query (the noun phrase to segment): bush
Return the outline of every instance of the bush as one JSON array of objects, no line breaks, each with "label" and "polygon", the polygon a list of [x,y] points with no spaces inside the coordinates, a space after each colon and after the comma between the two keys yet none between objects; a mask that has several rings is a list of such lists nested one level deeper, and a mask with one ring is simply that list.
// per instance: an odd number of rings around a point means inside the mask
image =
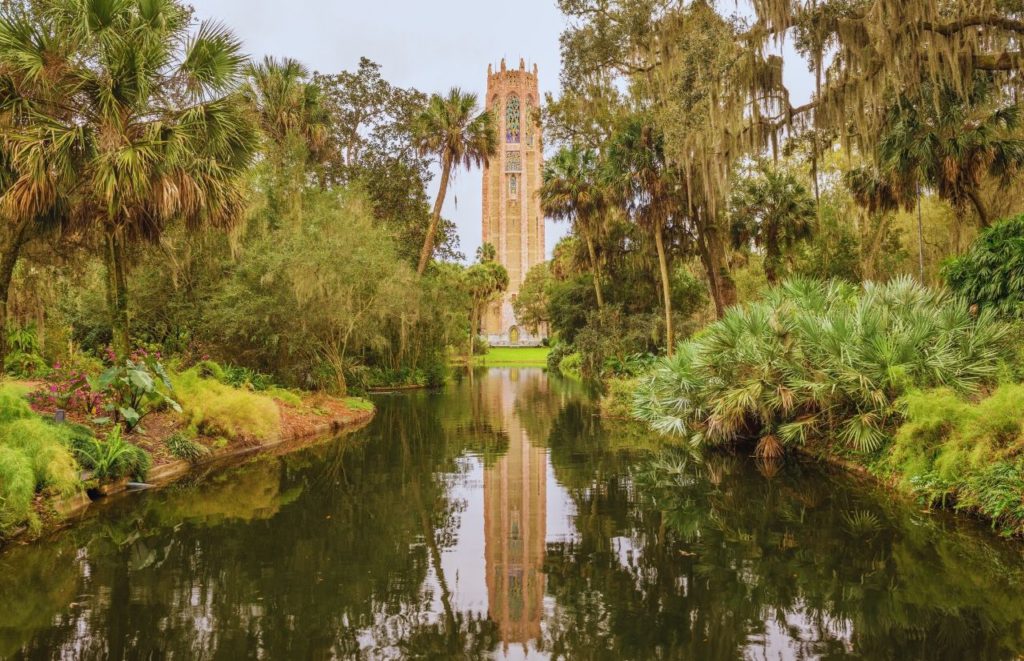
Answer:
[{"label": "bush", "polygon": [[94,390],[85,371],[57,363],[49,373],[40,387],[29,395],[29,400],[35,406],[45,409],[62,409],[66,411],[78,411],[88,415],[98,415],[103,409],[105,404],[103,394]]},{"label": "bush", "polygon": [[60,494],[74,493],[80,486],[78,465],[68,449],[73,429],[52,424],[35,415],[13,386],[0,386],[0,536],[13,527],[27,523],[35,527],[39,522],[32,509],[32,502],[37,490],[45,489]]},{"label": "bush", "polygon": [[159,361],[159,354],[151,356],[142,351],[137,351],[131,358],[109,368],[98,377],[89,379],[89,384],[93,392],[102,393],[109,403],[104,407],[114,414],[115,421],[124,423],[128,432],[132,431],[147,414],[168,407],[180,412],[180,406],[171,396],[173,392],[173,386],[163,366]]},{"label": "bush", "polygon": [[945,386],[966,393],[994,380],[1005,351],[1006,328],[985,311],[975,320],[960,300],[923,287],[908,279],[899,279],[884,285],[866,284],[862,289],[845,283],[795,279],[769,291],[765,300],[731,309],[724,318],[681,346],[674,357],[661,362],[639,388],[634,413],[659,431],[682,436],[693,445],[728,443],[740,439],[759,439],[760,454],[777,454],[784,445],[824,439],[833,450],[878,451],[899,420],[898,398],[914,388]]},{"label": "bush", "polygon": [[32,504],[35,493],[35,478],[31,460],[22,452],[0,444],[0,535],[21,524],[32,521],[34,515]]},{"label": "bush", "polygon": [[180,432],[176,432],[169,437],[166,441],[166,445],[169,453],[176,458],[191,462],[197,461],[208,454],[207,448]]},{"label": "bush", "polygon": [[144,481],[151,466],[151,457],[144,449],[124,440],[121,425],[113,427],[104,440],[93,437],[81,439],[75,443],[76,454],[84,467],[91,469],[95,478],[102,480],[114,480],[129,476],[138,481]]},{"label": "bush", "polygon": [[966,254],[948,262],[943,269],[943,275],[951,289],[963,296],[969,304],[976,305],[983,310],[993,310],[1003,318],[1024,319],[1024,214],[1002,222],[982,232]]},{"label": "bush", "polygon": [[581,378],[581,370],[583,362],[583,358],[581,354],[576,351],[565,356],[558,364],[558,370],[562,375],[577,378]]},{"label": "bush", "polygon": [[607,392],[601,401],[600,408],[602,417],[621,419],[632,419],[633,397],[639,382],[633,378],[613,378],[606,381]]},{"label": "bush", "polygon": [[186,419],[192,431],[210,436],[222,436],[230,440],[266,442],[278,439],[280,430],[280,413],[277,405],[271,397],[235,388],[201,376],[197,368],[193,368],[173,378],[174,391],[181,405]]},{"label": "bush", "polygon": [[1024,385],[1020,384],[1000,386],[988,397],[976,403],[965,400],[948,388],[914,392],[902,398],[906,420],[895,435],[892,451],[882,465],[899,478],[901,485],[931,503],[954,503],[957,508],[979,511],[989,517],[1006,532],[1024,533]]}]

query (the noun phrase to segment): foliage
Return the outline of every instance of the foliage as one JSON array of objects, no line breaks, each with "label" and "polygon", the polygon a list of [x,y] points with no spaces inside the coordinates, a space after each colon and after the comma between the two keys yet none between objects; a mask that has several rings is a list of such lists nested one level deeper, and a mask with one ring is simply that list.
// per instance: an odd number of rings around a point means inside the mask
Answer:
[{"label": "foliage", "polygon": [[268,396],[231,387],[212,379],[202,377],[196,367],[174,376],[173,381],[175,393],[181,403],[184,416],[191,432],[213,437],[224,437],[232,441],[263,443],[277,440],[280,433],[280,414],[277,404]]},{"label": "foliage", "polygon": [[41,349],[36,328],[32,323],[24,326],[7,326],[7,354],[3,357],[4,362],[3,369],[5,373],[18,378],[31,378],[46,372],[47,366],[45,361],[40,354]]},{"label": "foliage", "polygon": [[869,453],[881,449],[900,417],[899,398],[912,388],[944,386],[971,393],[996,376],[1007,330],[987,312],[974,319],[960,300],[902,278],[884,285],[870,283],[858,288],[838,281],[824,282],[795,278],[768,292],[763,301],[738,307],[681,347],[677,358],[664,360],[642,384],[636,400],[636,415],[659,431],[680,435],[693,445],[716,445],[746,438],[758,439],[761,454],[777,453],[784,446],[820,440],[837,448]]},{"label": "foliage", "polygon": [[92,437],[82,438],[75,443],[74,450],[83,467],[92,470],[94,477],[100,480],[117,480],[128,476],[137,481],[144,481],[152,463],[150,455],[142,448],[124,439],[121,426],[116,424],[103,439]]},{"label": "foliage", "polygon": [[884,469],[893,472],[903,487],[919,495],[929,503],[954,504],[956,508],[979,512],[992,520],[994,526],[1009,534],[1024,533],[1024,420],[1020,417],[1024,408],[1024,384],[1001,385],[988,396],[976,402],[963,399],[950,389],[911,392],[902,399],[906,420],[896,434],[891,454],[882,462]]},{"label": "foliage", "polygon": [[955,258],[946,264],[943,275],[950,287],[970,303],[984,310],[992,310],[1002,317],[1010,319],[1024,319],[1024,214],[1002,222],[983,232],[971,247],[967,254]]},{"label": "foliage", "polygon": [[18,181],[4,190],[4,200],[23,220],[53,216],[62,227],[88,228],[100,235],[111,293],[107,299],[114,342],[121,359],[128,354],[128,244],[158,239],[170,224],[183,221],[192,227],[230,227],[243,205],[242,182],[256,148],[255,128],[237,94],[245,59],[238,39],[216,22],[194,23],[191,10],[175,0],[80,3],[60,0],[44,12],[6,6],[0,13],[0,65],[6,82],[0,106],[0,123],[19,130],[4,130],[5,148]]},{"label": "foliage", "polygon": [[32,508],[32,502],[38,489],[68,495],[80,487],[78,466],[67,447],[71,436],[67,429],[44,421],[33,413],[24,398],[11,386],[3,386],[0,390],[0,537],[16,526],[28,523],[34,527],[38,525],[38,520]]},{"label": "foliage", "polygon": [[558,363],[558,372],[565,376],[576,378],[581,378],[583,375],[582,370],[583,358],[581,354],[577,352],[573,352],[564,356]]},{"label": "foliage", "polygon": [[534,334],[538,334],[541,327],[549,323],[549,292],[552,282],[552,278],[548,262],[541,262],[530,268],[520,286],[518,294],[512,304],[517,322]]},{"label": "foliage", "polygon": [[763,250],[765,273],[770,284],[776,284],[785,273],[785,261],[796,245],[812,236],[816,211],[814,199],[800,181],[792,174],[762,163],[757,170],[740,179],[735,185],[730,202],[731,225],[734,247],[748,249],[753,246]]},{"label": "foliage", "polygon": [[42,385],[28,395],[29,401],[35,406],[44,410],[61,409],[68,411],[76,411],[93,416],[100,415],[105,403],[103,393],[93,390],[88,374],[81,370],[57,362],[46,376]]},{"label": "foliage", "polygon": [[608,379],[605,383],[606,392],[601,399],[600,408],[602,417],[626,420],[633,419],[633,398],[639,384],[638,379],[627,377],[617,377]]},{"label": "foliage", "polygon": [[158,358],[145,353],[136,352],[132,357],[124,360],[123,364],[115,364],[96,377],[87,379],[93,393],[101,393],[107,402],[106,408],[113,413],[116,421],[124,423],[126,433],[134,430],[145,416],[157,410],[169,408],[181,413],[181,406],[172,398],[174,391],[170,378]]},{"label": "foliage", "polygon": [[587,315],[587,325],[576,334],[574,345],[581,358],[580,370],[584,377],[592,379],[602,377],[609,365],[625,366],[631,356],[650,353],[657,350],[659,315],[626,315],[619,306],[608,305]]},{"label": "foliage", "polygon": [[417,266],[417,273],[422,276],[433,256],[444,201],[453,169],[461,166],[467,169],[484,165],[498,151],[497,120],[487,109],[479,111],[477,96],[453,87],[447,95],[433,94],[413,121],[412,130],[419,154],[437,156],[440,162],[441,174],[438,193]]},{"label": "foliage", "polygon": [[190,462],[195,462],[207,455],[209,451],[206,447],[181,432],[174,432],[165,442],[168,452],[175,458]]},{"label": "foliage", "polygon": [[[421,303],[410,269],[397,259],[391,239],[373,221],[364,196],[356,191],[337,190],[329,192],[307,192],[298,229],[269,233],[248,246],[246,256],[214,298],[207,319],[206,334],[232,358],[248,366],[280,375],[287,385],[309,388],[327,388],[343,394],[346,388],[345,368],[351,356],[373,350],[384,350],[390,343],[390,326],[407,314],[414,314]],[[324,379],[311,366],[323,366]],[[253,327],[252,319],[262,319],[260,327]]]}]

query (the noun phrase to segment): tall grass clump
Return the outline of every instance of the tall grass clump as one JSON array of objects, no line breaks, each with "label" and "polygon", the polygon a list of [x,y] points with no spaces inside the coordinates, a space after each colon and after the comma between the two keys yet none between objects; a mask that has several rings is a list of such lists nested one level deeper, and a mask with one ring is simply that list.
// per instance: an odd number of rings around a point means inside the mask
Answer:
[{"label": "tall grass clump", "polygon": [[1024,384],[1005,384],[977,402],[964,399],[948,388],[913,392],[902,398],[906,420],[895,435],[893,447],[882,466],[898,478],[902,486],[931,504],[947,505],[978,512],[992,519],[994,525],[1007,533],[1024,534]]},{"label": "tall grass clump", "polygon": [[971,393],[995,378],[1004,352],[1006,328],[987,309],[975,317],[962,300],[902,278],[883,284],[868,283],[861,287],[843,282],[797,278],[770,290],[761,301],[730,309],[726,316],[680,347],[674,357],[665,359],[640,384],[634,400],[634,414],[658,431],[681,436],[694,446],[723,444],[745,439],[757,440],[757,453],[765,457],[781,454],[786,446],[816,441],[864,453],[881,449],[899,420],[901,396],[916,388],[945,387],[959,393]]},{"label": "tall grass clump", "polygon": [[277,405],[271,397],[230,386],[210,378],[205,378],[194,368],[172,378],[175,393],[182,407],[184,415],[192,431],[205,435],[222,437],[235,441],[262,443],[277,440],[280,432],[280,413]]},{"label": "tall grass clump", "polygon": [[32,506],[36,492],[44,490],[65,495],[73,493],[80,487],[79,467],[69,448],[69,434],[65,428],[48,423],[34,414],[18,391],[8,386],[0,387],[0,537],[14,527],[26,524],[35,527],[39,523]]}]

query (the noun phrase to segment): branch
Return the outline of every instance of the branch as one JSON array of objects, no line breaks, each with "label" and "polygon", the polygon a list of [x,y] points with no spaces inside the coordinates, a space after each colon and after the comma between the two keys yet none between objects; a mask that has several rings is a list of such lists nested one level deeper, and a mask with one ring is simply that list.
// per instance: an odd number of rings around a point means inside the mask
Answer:
[{"label": "branch", "polygon": [[928,22],[920,22],[920,28],[924,31],[929,31],[948,36],[972,27],[982,27],[997,28],[1013,32],[1024,32],[1024,22],[996,15],[966,17],[959,20],[940,24]]},{"label": "branch", "polygon": [[994,55],[975,55],[973,59],[974,68],[979,70],[998,71],[1012,71],[1024,69],[1024,52],[1020,51],[1009,51]]}]

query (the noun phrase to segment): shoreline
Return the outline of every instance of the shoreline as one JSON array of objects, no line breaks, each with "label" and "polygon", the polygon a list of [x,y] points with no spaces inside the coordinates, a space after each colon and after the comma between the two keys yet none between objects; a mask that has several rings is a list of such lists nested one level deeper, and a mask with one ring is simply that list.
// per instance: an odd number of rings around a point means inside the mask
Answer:
[{"label": "shoreline", "polygon": [[257,457],[286,454],[310,446],[318,439],[330,434],[349,434],[364,428],[373,420],[377,411],[376,406],[366,409],[346,408],[344,412],[337,412],[310,425],[296,426],[282,424],[280,436],[267,442],[252,444],[235,444],[212,450],[207,455],[196,461],[180,459],[155,464],[148,473],[143,488],[129,489],[134,480],[125,478],[84,488],[72,496],[46,495],[37,498],[36,507],[43,515],[43,529],[32,535],[27,525],[0,541],[0,553],[13,546],[32,544],[52,534],[70,527],[87,518],[95,507],[129,491],[147,491],[172,485],[195,473],[205,470],[223,470],[242,464],[245,460]]}]

